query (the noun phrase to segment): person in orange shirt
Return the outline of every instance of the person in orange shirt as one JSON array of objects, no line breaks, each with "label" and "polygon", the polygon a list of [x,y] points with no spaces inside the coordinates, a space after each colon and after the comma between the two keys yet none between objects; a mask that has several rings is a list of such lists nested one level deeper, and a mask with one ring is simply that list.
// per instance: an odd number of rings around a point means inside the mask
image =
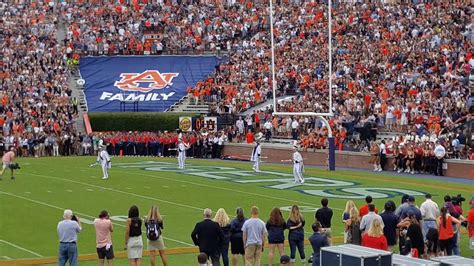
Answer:
[{"label": "person in orange shirt", "polygon": [[249,129],[247,134],[246,135],[246,140],[247,144],[252,144],[254,141],[254,136],[251,130]]},{"label": "person in orange shirt", "polygon": [[451,256],[453,251],[453,238],[455,234],[453,224],[457,224],[457,228],[459,229],[460,221],[449,214],[446,207],[441,207],[441,214],[438,220],[439,243],[440,251],[443,252],[444,256]]}]

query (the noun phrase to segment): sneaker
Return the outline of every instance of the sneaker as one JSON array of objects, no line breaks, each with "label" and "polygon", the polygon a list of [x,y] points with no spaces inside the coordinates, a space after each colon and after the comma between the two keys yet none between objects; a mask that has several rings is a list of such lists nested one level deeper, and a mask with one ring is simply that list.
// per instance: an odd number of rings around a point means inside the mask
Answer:
[{"label": "sneaker", "polygon": [[413,175],[416,173],[412,170],[411,173]]},{"label": "sneaker", "polygon": [[403,172],[402,171],[402,169],[400,169],[396,172],[399,173]]},{"label": "sneaker", "polygon": [[300,183],[303,184],[304,184],[305,180],[303,178],[303,181],[302,179]]},{"label": "sneaker", "polygon": [[103,180],[108,179],[108,177],[102,177]]},{"label": "sneaker", "polygon": [[383,171],[380,167],[378,170],[378,172],[382,172]]},{"label": "sneaker", "polygon": [[393,171],[397,171],[397,166],[394,166]]}]

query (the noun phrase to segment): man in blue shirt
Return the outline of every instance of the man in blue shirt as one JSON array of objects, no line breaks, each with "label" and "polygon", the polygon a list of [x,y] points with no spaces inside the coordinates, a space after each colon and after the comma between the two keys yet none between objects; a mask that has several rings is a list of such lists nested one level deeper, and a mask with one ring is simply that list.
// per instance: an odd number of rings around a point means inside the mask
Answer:
[{"label": "man in blue shirt", "polygon": [[415,204],[415,197],[413,196],[409,196],[408,199],[408,206],[405,208],[400,212],[400,219],[403,219],[407,217],[409,212],[413,212],[415,214],[418,221],[421,221],[422,219],[421,211],[419,209]]},{"label": "man in blue shirt", "polygon": [[382,218],[384,225],[383,231],[386,238],[389,249],[389,251],[394,251],[395,248],[397,243],[398,228],[397,227],[399,220],[398,216],[394,214],[395,207],[395,203],[392,201],[388,201],[387,203],[386,201],[384,208],[384,212],[380,215]]},{"label": "man in blue shirt", "polygon": [[71,266],[77,266],[78,255],[77,244],[77,234],[82,230],[80,221],[78,217],[74,216],[71,210],[67,209],[64,212],[63,217],[64,219],[58,223],[57,230],[59,238],[60,243],[58,263],[59,266],[65,266],[68,260]]},{"label": "man in blue shirt", "polygon": [[312,266],[320,265],[320,251],[322,247],[324,247],[329,246],[329,242],[327,237],[320,232],[321,226],[319,222],[315,222],[312,226],[313,231],[313,235],[309,236],[309,240],[313,249],[312,262]]}]

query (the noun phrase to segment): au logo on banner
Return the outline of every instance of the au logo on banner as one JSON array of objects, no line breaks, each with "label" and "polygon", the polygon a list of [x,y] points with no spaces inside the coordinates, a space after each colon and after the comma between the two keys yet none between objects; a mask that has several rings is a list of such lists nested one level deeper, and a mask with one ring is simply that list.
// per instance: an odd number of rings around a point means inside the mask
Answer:
[{"label": "au logo on banner", "polygon": [[218,124],[217,121],[217,117],[207,117],[201,118],[203,117],[199,117],[195,119],[195,129],[199,131],[200,130],[204,128],[208,130],[210,132],[217,132],[217,128]]}]

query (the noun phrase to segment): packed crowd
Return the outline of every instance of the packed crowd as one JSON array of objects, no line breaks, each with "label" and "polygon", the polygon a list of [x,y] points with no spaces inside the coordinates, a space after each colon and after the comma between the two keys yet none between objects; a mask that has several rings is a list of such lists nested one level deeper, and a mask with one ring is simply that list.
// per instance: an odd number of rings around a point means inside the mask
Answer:
[{"label": "packed crowd", "polygon": [[64,60],[65,48],[57,41],[57,18],[49,6],[33,2],[29,4],[8,5],[2,2],[2,21],[0,25],[2,33],[1,51],[5,75],[0,81],[0,127],[2,131],[2,149],[14,145],[21,147],[31,146],[33,139],[57,138],[74,133],[74,125],[77,113],[77,104],[71,100],[71,90],[68,86],[67,68]]},{"label": "packed crowd", "polygon": [[[268,249],[268,265],[273,265],[275,254],[279,252],[281,265],[294,265],[298,251],[302,263],[307,261],[313,266],[320,265],[320,252],[322,247],[327,247],[339,241],[332,237],[338,234],[333,229],[333,213],[327,198],[323,198],[313,218],[305,217],[297,205],[292,205],[288,218],[285,219],[280,208],[273,208],[270,213],[266,222],[262,221],[263,214],[256,205],[251,208],[250,217],[246,218],[243,208],[237,207],[234,220],[222,207],[217,211],[214,217],[211,209],[204,209],[204,219],[196,224],[190,237],[201,253],[198,257],[199,265],[226,265],[236,266],[242,257],[245,265],[261,265],[262,252]],[[461,254],[461,232],[465,226],[470,238],[474,237],[474,196],[470,201],[470,208],[466,216],[463,215],[462,202],[466,200],[460,195],[454,196],[445,195],[443,207],[439,207],[430,194],[426,194],[424,202],[418,207],[414,196],[404,195],[399,206],[390,200],[385,203],[380,215],[371,196],[365,198],[366,204],[358,208],[352,200],[348,200],[340,221],[344,222],[344,243],[384,250],[419,258],[429,258],[443,255],[448,256]],[[145,217],[141,218],[138,206],[131,206],[128,212],[124,245],[131,265],[140,265],[144,246],[142,238],[146,237],[147,249],[150,253],[151,266],[155,265],[155,256],[159,254],[163,265],[168,265],[164,242],[164,220],[157,206],[152,206]],[[77,235],[82,229],[79,217],[74,216],[71,210],[64,210],[64,220],[58,223],[58,232],[60,243],[59,263],[63,266],[68,259],[72,265],[77,264]],[[94,221],[98,259],[101,266],[106,258],[110,266],[114,258],[114,248],[118,246],[112,242],[113,225],[105,209]],[[312,234],[307,238],[312,248],[311,255],[307,257],[304,246],[306,221],[311,221]],[[288,239],[291,254],[286,255],[284,242]],[[232,254],[229,259],[229,248]]]}]

